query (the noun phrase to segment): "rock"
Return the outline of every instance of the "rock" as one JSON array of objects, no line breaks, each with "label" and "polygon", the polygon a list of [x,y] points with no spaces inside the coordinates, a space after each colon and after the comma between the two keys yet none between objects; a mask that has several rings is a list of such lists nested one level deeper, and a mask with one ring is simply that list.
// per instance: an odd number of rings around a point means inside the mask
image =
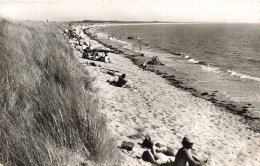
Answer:
[{"label": "rock", "polygon": [[121,149],[125,149],[129,151],[132,151],[134,146],[134,143],[130,142],[123,141],[121,145]]},{"label": "rock", "polygon": [[203,62],[198,62],[198,64],[203,65],[207,65],[207,63]]},{"label": "rock", "polygon": [[79,165],[82,166],[94,166],[94,164],[92,162],[88,161],[84,162],[83,162]]},{"label": "rock", "polygon": [[201,93],[202,96],[209,95],[207,92],[203,92],[205,93]]},{"label": "rock", "polygon": [[107,74],[114,76],[115,76],[115,73],[110,71],[107,71]]},{"label": "rock", "polygon": [[97,65],[93,62],[90,62],[89,65],[91,66],[95,66]]}]

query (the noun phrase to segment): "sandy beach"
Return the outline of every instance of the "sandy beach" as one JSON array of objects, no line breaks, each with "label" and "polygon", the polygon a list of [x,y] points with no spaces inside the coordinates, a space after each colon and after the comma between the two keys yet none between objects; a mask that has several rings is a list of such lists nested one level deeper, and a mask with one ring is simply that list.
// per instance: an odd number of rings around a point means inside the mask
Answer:
[{"label": "sandy beach", "polygon": [[[243,118],[224,111],[209,101],[193,96],[190,92],[184,91],[172,85],[165,79],[153,72],[142,69],[133,63],[126,55],[108,53],[109,57],[112,63],[106,63],[94,61],[97,66],[91,66],[87,64],[92,60],[83,59],[81,52],[73,47],[76,58],[82,63],[95,79],[94,85],[98,90],[98,97],[100,109],[107,118],[109,128],[117,140],[118,146],[124,141],[134,142],[134,147],[133,151],[120,150],[123,157],[121,165],[125,166],[140,165],[152,165],[142,160],[141,155],[146,150],[139,145],[143,142],[144,135],[148,134],[156,141],[173,148],[176,154],[181,145],[181,141],[184,136],[190,137],[194,143],[195,154],[202,159],[208,159],[207,166],[260,166],[260,143],[259,134],[249,129],[247,125],[242,122]],[[126,73],[127,87],[123,88],[110,85],[106,80],[113,80],[117,78],[108,74],[107,71],[118,71],[118,75]],[[82,36],[86,42],[90,41],[93,47],[105,47],[81,33]],[[75,39],[70,41],[74,47]]]}]

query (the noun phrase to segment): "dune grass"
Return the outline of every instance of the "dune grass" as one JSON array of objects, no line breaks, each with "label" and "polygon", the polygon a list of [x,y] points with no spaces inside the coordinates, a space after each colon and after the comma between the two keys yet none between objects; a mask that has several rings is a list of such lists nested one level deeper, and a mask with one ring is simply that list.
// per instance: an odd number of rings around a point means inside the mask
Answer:
[{"label": "dune grass", "polygon": [[54,23],[32,22],[28,21],[24,22],[17,22],[1,19],[0,22],[0,111],[0,163],[6,166],[35,166],[78,165],[87,160],[94,165],[113,165],[117,160],[117,153],[115,142],[109,135],[104,117],[98,111],[97,106],[98,102],[95,98],[91,85],[93,79],[74,58],[68,41],[60,29]]}]

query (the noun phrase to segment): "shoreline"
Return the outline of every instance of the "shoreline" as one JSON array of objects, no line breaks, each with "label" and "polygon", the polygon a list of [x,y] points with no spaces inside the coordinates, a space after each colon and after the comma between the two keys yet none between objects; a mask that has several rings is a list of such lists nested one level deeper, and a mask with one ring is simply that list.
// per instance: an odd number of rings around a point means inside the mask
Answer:
[{"label": "shoreline", "polygon": [[[128,141],[134,143],[134,148],[131,152],[120,150],[123,161],[120,165],[127,166],[131,165],[140,166],[150,166],[150,163],[144,161],[140,158],[145,149],[140,146],[143,140],[144,135],[148,134],[156,141],[168,146],[173,147],[176,153],[181,146],[181,141],[184,136],[189,136],[194,140],[196,149],[193,153],[200,157],[209,159],[208,166],[218,166],[227,165],[231,166],[240,165],[255,166],[259,161],[258,154],[260,154],[259,134],[252,131],[245,124],[240,122],[243,118],[221,110],[210,102],[194,96],[187,92],[173,86],[164,78],[154,72],[142,69],[133,63],[126,55],[109,53],[112,63],[106,63],[84,59],[79,51],[75,51],[75,56],[81,63],[85,65],[87,70],[96,78],[94,84],[98,91],[98,96],[100,103],[100,109],[104,114],[107,119],[108,125],[110,130],[117,140],[118,146],[124,141]],[[125,88],[121,88],[112,86],[105,81],[115,78],[107,73],[107,71],[119,71],[119,73],[125,73],[129,87]],[[86,36],[84,40],[90,41],[95,47],[102,47],[104,46]],[[95,62],[96,66],[87,65],[90,62]]]},{"label": "shoreline", "polygon": [[[148,70],[155,73],[168,81],[172,85],[176,87],[186,91],[190,93],[195,97],[199,97],[208,101],[219,107],[225,111],[230,112],[236,115],[244,118],[243,123],[250,125],[251,129],[255,132],[260,132],[260,118],[249,115],[254,111],[249,111],[252,109],[252,105],[249,103],[239,103],[235,102],[220,94],[216,91],[218,90],[206,91],[197,86],[193,86],[192,83],[185,78],[185,74],[165,65],[148,65],[145,70]],[[100,36],[96,38],[92,38],[90,39],[95,40],[106,47],[110,48],[112,50],[116,50],[116,53],[121,53],[126,57],[132,60],[133,63],[141,68],[143,67],[142,65],[152,59],[151,57],[145,56],[147,51],[137,52],[125,47],[125,43],[121,43],[116,40],[110,40]],[[93,29],[98,28],[97,26]]]}]

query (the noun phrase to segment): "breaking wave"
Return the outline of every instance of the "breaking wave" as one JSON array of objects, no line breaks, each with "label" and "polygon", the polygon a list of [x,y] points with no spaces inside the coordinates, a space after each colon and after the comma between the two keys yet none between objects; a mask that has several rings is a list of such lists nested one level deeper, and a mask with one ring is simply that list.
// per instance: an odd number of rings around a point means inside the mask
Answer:
[{"label": "breaking wave", "polygon": [[244,79],[248,79],[260,82],[260,78],[259,77],[255,77],[248,75],[244,74],[229,70],[226,71],[229,72],[232,76],[236,76]]}]

